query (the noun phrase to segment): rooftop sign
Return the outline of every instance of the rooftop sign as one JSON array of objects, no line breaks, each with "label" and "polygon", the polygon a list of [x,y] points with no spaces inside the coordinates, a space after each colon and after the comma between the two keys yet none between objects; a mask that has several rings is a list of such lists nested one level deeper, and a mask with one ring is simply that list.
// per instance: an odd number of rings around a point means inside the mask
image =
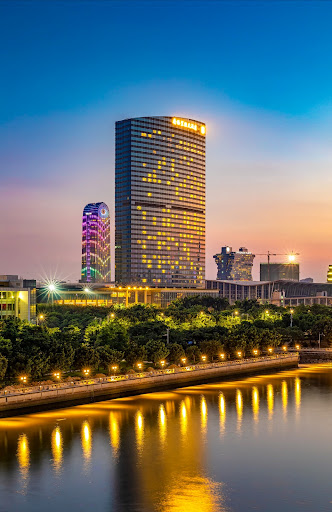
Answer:
[{"label": "rooftop sign", "polygon": [[[173,117],[175,118],[172,118],[172,124],[178,127],[186,128],[192,130],[196,132],[198,131],[198,127],[197,124],[190,121],[185,120],[177,118]],[[203,135],[207,134],[206,133],[206,129],[205,125],[201,125],[199,129],[200,133]]]}]

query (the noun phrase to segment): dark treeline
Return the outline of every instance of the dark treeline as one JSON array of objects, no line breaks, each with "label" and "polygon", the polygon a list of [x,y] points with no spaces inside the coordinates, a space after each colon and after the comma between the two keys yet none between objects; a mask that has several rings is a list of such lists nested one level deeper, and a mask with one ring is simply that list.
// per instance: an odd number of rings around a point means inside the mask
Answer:
[{"label": "dark treeline", "polygon": [[[225,298],[197,297],[177,299],[163,310],[153,306],[135,305],[128,307],[116,306],[111,308],[38,305],[39,325],[34,325],[11,318],[0,321],[0,382],[16,382],[21,374],[28,375],[30,380],[37,381],[54,371],[69,372],[86,368],[99,372],[109,372],[112,365],[122,365],[121,369],[125,371],[143,361],[152,361],[156,366],[162,360],[179,365],[184,356],[188,362],[199,362],[204,354],[207,361],[218,360],[221,352],[231,359],[240,351],[243,356],[251,356],[254,350],[265,353],[268,347],[276,347],[282,344],[292,345],[299,342],[308,346],[316,346],[320,332],[323,346],[329,346],[332,340],[332,308],[316,305],[310,307],[300,306],[293,311],[272,305],[261,305],[256,301],[247,300],[231,306]],[[167,330],[170,341],[167,345]]]}]

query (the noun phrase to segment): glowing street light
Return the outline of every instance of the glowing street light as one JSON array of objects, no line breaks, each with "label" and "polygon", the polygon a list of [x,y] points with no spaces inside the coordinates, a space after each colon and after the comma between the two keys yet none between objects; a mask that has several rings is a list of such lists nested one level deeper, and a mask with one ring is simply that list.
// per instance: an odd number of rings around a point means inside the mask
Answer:
[{"label": "glowing street light", "polygon": [[274,348],[270,347],[269,346],[268,351],[271,355],[273,353],[273,349]]},{"label": "glowing street light", "polygon": [[283,347],[282,345],[282,349],[285,353],[287,351],[287,347],[285,344]]},{"label": "glowing street light", "polygon": [[181,361],[183,364],[183,366],[186,362],[187,360],[185,357],[181,359]]},{"label": "glowing street light", "polygon": [[296,350],[300,350],[300,345],[298,344],[295,345]]},{"label": "glowing street light", "polygon": [[115,374],[118,368],[118,366],[117,365],[113,365],[111,368],[114,373]]},{"label": "glowing street light", "polygon": [[242,351],[237,351],[237,356],[240,358],[242,358]]},{"label": "glowing street light", "polygon": [[201,358],[204,363],[206,362],[207,358],[207,356],[206,355],[202,355]]},{"label": "glowing street light", "polygon": [[85,377],[88,377],[90,373],[90,369],[83,369],[83,373]]},{"label": "glowing street light", "polygon": [[253,352],[254,355],[257,356],[259,352],[258,349],[254,349]]},{"label": "glowing street light", "polygon": [[143,367],[142,363],[137,363],[137,367],[140,369],[142,369],[142,365]]},{"label": "glowing street light", "polygon": [[20,376],[20,381],[22,384],[26,384],[27,382],[27,376]]},{"label": "glowing street light", "polygon": [[220,359],[224,360],[225,358],[225,354],[224,353],[220,353],[219,355]]},{"label": "glowing street light", "polygon": [[60,380],[61,375],[60,372],[54,372],[53,375],[57,380]]},{"label": "glowing street light", "polygon": [[161,360],[160,363],[161,367],[163,368],[164,367],[166,363],[165,364],[165,360]]}]

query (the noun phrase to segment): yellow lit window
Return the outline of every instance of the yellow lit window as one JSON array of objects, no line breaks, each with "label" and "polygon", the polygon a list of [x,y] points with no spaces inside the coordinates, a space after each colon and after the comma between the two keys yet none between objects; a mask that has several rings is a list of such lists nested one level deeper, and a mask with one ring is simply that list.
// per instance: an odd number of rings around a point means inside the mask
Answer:
[{"label": "yellow lit window", "polygon": [[146,137],[148,135],[146,133],[142,132],[141,135],[142,137]]},{"label": "yellow lit window", "polygon": [[137,206],[137,210],[141,210],[141,206]]},{"label": "yellow lit window", "polygon": [[148,195],[146,196],[151,197],[152,195],[152,193],[150,192],[146,194]]}]

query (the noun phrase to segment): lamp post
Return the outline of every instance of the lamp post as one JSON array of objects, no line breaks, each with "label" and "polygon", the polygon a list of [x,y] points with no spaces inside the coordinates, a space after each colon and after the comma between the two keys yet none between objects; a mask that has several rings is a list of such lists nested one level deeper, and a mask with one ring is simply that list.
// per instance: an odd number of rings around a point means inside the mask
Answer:
[{"label": "lamp post", "polygon": [[294,311],[291,307],[290,312],[290,327],[294,326],[293,325],[293,315]]},{"label": "lamp post", "polygon": [[325,336],[324,333],[319,333],[319,338],[318,342],[319,346],[319,350],[321,347],[321,336]]}]

